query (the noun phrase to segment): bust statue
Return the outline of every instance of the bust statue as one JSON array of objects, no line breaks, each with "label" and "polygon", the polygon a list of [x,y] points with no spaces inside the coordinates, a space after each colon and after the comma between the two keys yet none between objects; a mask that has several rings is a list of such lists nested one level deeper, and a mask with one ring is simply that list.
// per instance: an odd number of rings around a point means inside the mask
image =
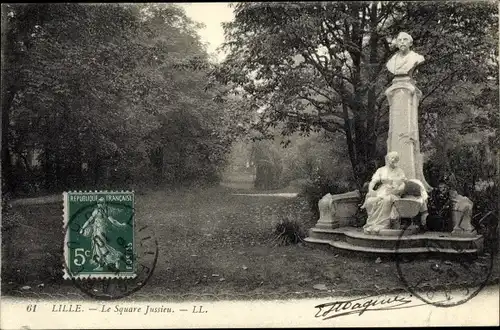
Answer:
[{"label": "bust statue", "polygon": [[419,65],[424,62],[424,57],[409,49],[413,43],[412,37],[408,34],[404,32],[400,32],[397,37],[395,43],[398,48],[398,52],[392,56],[389,60],[386,65],[387,69],[393,74],[397,76],[403,75],[407,75],[411,77],[414,69]]}]

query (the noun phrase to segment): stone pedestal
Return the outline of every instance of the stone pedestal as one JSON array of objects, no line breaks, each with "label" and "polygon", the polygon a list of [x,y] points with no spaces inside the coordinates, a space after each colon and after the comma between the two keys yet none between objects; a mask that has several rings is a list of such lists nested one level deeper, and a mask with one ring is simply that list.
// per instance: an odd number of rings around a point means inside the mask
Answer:
[{"label": "stone pedestal", "polygon": [[385,94],[388,98],[390,109],[390,119],[387,143],[387,152],[396,151],[400,157],[399,165],[403,170],[408,179],[416,179],[421,181],[427,191],[431,189],[430,185],[426,181],[423,174],[423,158],[420,149],[418,123],[418,105],[423,93],[417,88],[413,79],[408,76],[403,76],[394,78],[391,86],[386,90]]},{"label": "stone pedestal", "polygon": [[331,229],[335,228],[355,225],[356,219],[356,214],[358,209],[358,205],[360,201],[360,194],[358,190],[356,190],[348,193],[332,195],[328,193],[318,202],[320,217],[315,227],[321,229]]},{"label": "stone pedestal", "polygon": [[419,228],[416,226],[411,226],[405,229],[398,228],[398,229],[381,229],[378,235],[383,236],[396,236],[398,237],[402,235],[414,235],[419,233]]},{"label": "stone pedestal", "polygon": [[356,252],[375,255],[412,255],[426,253],[432,254],[451,255],[466,254],[474,257],[484,249],[484,239],[481,235],[476,235],[468,237],[454,237],[448,232],[424,232],[426,233],[410,232],[411,228],[406,229],[402,235],[402,230],[395,230],[387,229],[383,236],[363,234],[363,228],[344,227],[333,229],[325,229],[311,228],[309,237],[304,239],[308,243],[332,247],[339,252],[343,250],[351,254]]}]

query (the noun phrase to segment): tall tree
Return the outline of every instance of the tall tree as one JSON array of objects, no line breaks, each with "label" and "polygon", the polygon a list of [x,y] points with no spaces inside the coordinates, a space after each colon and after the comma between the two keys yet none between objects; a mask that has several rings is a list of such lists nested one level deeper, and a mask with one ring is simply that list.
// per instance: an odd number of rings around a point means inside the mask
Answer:
[{"label": "tall tree", "polygon": [[[9,69],[16,80],[18,87],[9,108],[4,108],[10,118],[9,124],[14,125],[5,131],[10,133],[4,147],[19,155],[33,149],[41,151],[47,188],[56,186],[72,176],[81,177],[81,163],[85,160],[90,166],[90,174],[96,181],[103,163],[111,156],[116,156],[127,142],[123,137],[124,133],[130,138],[144,129],[130,123],[144,115],[134,111],[138,104],[136,85],[130,69],[140,63],[134,53],[143,55],[146,60],[149,55],[144,48],[132,42],[138,25],[137,14],[132,7],[109,5],[83,5],[79,4],[49,5],[14,5],[10,16],[13,21],[22,26],[26,23],[26,18],[21,15],[24,11],[41,13],[39,24],[34,25],[28,40],[19,43],[20,52],[24,52],[23,61],[14,61]],[[10,175],[5,179],[15,179]]]},{"label": "tall tree", "polygon": [[[9,44],[3,76],[14,77],[9,83],[14,88],[2,90],[2,110],[4,118],[2,133],[8,138],[2,139],[2,161],[8,165],[2,167],[3,177],[13,183],[21,181],[10,172],[9,161],[14,158],[28,159],[28,152],[39,151],[43,166],[41,176],[32,179],[52,190],[67,187],[81,187],[86,184],[105,184],[107,179],[115,179],[122,183],[129,179],[139,181],[148,176],[153,179],[154,158],[149,157],[160,147],[166,150],[164,159],[174,160],[173,165],[165,168],[164,163],[158,165],[165,177],[185,179],[190,176],[199,178],[215,171],[224,158],[227,142],[218,118],[224,110],[211,100],[214,96],[204,90],[205,78],[208,71],[208,57],[196,31],[197,25],[189,20],[181,8],[170,4],[29,4],[9,6],[5,17],[8,29],[4,41]],[[169,151],[177,147],[182,151],[177,157]],[[188,173],[178,178],[178,173]],[[29,167],[29,161],[25,161],[25,167]]]},{"label": "tall tree", "polygon": [[[344,134],[350,161],[359,185],[368,179],[376,165],[374,161],[384,148],[381,142],[388,129],[388,106],[383,92],[391,82],[385,64],[394,51],[390,42],[401,30],[413,35],[415,50],[427,59],[417,76],[418,87],[425,93],[420,106],[421,121],[431,112],[441,116],[460,111],[450,106],[442,107],[443,102],[449,99],[459,86],[484,83],[487,76],[495,76],[495,69],[498,64],[496,41],[498,21],[495,16],[496,6],[487,2],[460,3],[456,2],[437,3],[419,2],[328,2],[294,3],[241,3],[234,6],[235,20],[225,25],[226,39],[225,46],[229,54],[216,73],[219,80],[233,87],[255,104],[246,111],[261,110],[260,128],[264,129],[282,122],[282,135],[298,130],[307,131],[319,129]],[[467,103],[471,101],[463,93],[459,96]]]},{"label": "tall tree", "polygon": [[163,83],[169,86],[167,101],[156,105],[160,110],[157,116],[159,126],[148,135],[148,145],[152,153],[156,169],[164,180],[178,183],[197,178],[205,177],[215,179],[219,173],[232,139],[226,130],[232,123],[224,120],[224,107],[214,101],[214,91],[206,89],[211,67],[208,55],[197,32],[200,25],[192,21],[180,7],[161,4],[146,4],[142,8],[148,32],[149,43],[163,56],[149,69],[158,74]]},{"label": "tall tree", "polygon": [[22,90],[23,86],[25,80],[21,71],[22,65],[27,62],[26,58],[29,50],[32,45],[32,40],[33,34],[42,21],[46,21],[46,17],[50,17],[48,7],[43,5],[35,7],[31,6],[15,6],[7,4],[2,4],[1,11],[1,24],[2,28],[1,39],[2,48],[1,59],[1,68],[2,84],[1,88],[2,134],[1,161],[3,190],[11,190],[13,181],[11,158],[9,144],[9,133],[10,115],[12,104],[17,93]]}]

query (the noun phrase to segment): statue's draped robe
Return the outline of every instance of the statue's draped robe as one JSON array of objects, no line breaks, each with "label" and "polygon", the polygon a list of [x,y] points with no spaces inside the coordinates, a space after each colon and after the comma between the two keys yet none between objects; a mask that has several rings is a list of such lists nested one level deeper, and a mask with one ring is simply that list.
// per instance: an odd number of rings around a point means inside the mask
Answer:
[{"label": "statue's draped robe", "polygon": [[392,190],[400,184],[405,178],[405,174],[401,168],[390,169],[390,168],[386,166],[378,169],[372,177],[372,182],[379,182],[382,184],[372,193],[368,193],[362,207],[366,208],[368,216],[365,226],[363,228],[366,233],[376,233],[382,229],[386,229],[390,228],[391,222],[391,218],[397,218],[393,205],[394,199],[399,197],[391,192]]}]

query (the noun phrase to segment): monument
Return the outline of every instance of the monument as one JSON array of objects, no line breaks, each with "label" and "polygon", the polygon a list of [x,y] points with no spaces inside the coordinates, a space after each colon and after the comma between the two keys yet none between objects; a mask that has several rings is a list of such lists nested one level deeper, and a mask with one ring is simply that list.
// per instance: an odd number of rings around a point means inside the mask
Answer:
[{"label": "monument", "polygon": [[417,179],[423,184],[428,192],[431,188],[426,181],[423,174],[423,158],[420,152],[419,134],[418,125],[418,108],[419,102],[422,96],[422,92],[417,88],[413,77],[413,73],[417,66],[424,62],[424,57],[411,50],[413,40],[411,36],[404,32],[400,32],[396,40],[396,45],[399,49],[397,53],[391,57],[386,66],[389,71],[395,76],[390,87],[385,92],[390,106],[389,129],[387,143],[387,152],[396,151],[400,156],[400,166],[408,179]]},{"label": "monument", "polygon": [[[415,69],[425,61],[423,56],[411,50],[413,39],[408,33],[400,32],[395,40],[398,50],[387,62],[386,67],[394,76],[391,85],[385,92],[389,105],[389,127],[387,145],[386,165],[378,169],[372,176],[364,201],[360,200],[361,194],[357,191],[336,195],[327,194],[319,201],[320,218],[316,226],[310,229],[306,242],[317,243],[326,243],[338,248],[359,251],[396,253],[396,240],[404,234],[406,238],[402,248],[397,253],[424,252],[426,246],[434,240],[462,244],[462,252],[476,253],[482,249],[482,236],[476,234],[471,224],[472,203],[468,198],[458,195],[455,190],[450,196],[453,206],[452,218],[453,232],[426,232],[427,204],[429,193],[433,188],[426,181],[423,172],[423,157],[420,151],[418,120],[418,108],[422,93],[417,87],[413,76]],[[362,229],[354,225],[359,217],[359,212],[356,203],[366,210],[367,216]],[[443,247],[442,251],[451,251]]]}]

